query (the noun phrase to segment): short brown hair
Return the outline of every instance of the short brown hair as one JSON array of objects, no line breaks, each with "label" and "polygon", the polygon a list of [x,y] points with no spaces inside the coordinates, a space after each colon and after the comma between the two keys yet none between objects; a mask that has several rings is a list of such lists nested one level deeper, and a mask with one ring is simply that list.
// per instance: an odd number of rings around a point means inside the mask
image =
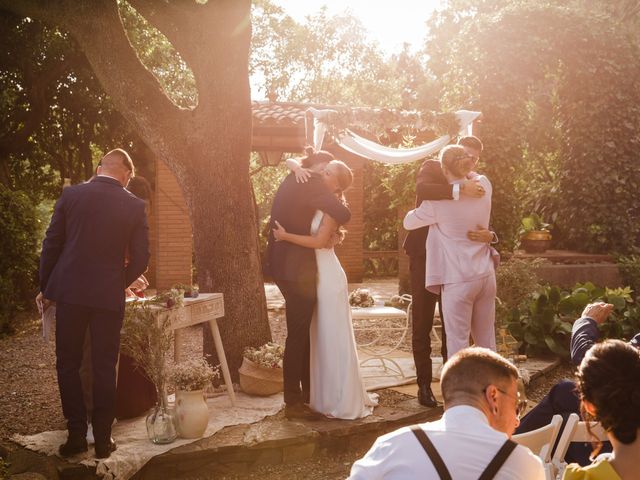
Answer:
[{"label": "short brown hair", "polygon": [[311,146],[306,146],[304,150],[306,155],[301,161],[301,166],[305,168],[309,168],[315,165],[323,163],[328,163],[336,159],[335,158],[334,155],[327,151],[321,150],[316,150]]},{"label": "short brown hair", "polygon": [[441,381],[441,386],[445,404],[451,402],[457,396],[462,395],[481,396],[484,388],[491,384],[503,384],[519,379],[519,373],[516,367],[502,356],[491,350],[479,347],[469,347],[458,352],[446,362],[443,369]]},{"label": "short brown hair", "polygon": [[458,140],[457,144],[461,146],[465,146],[476,150],[479,152],[483,152],[483,145],[479,138],[472,135],[467,136],[463,136]]}]

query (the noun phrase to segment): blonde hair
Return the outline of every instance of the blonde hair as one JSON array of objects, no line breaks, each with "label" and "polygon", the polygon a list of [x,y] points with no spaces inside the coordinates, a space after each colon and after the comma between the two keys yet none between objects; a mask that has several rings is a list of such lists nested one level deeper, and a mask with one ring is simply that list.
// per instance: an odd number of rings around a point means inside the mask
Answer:
[{"label": "blonde hair", "polygon": [[337,166],[336,177],[338,182],[339,190],[341,194],[351,186],[353,182],[353,173],[351,169],[343,162],[339,160],[333,160],[328,164]]}]

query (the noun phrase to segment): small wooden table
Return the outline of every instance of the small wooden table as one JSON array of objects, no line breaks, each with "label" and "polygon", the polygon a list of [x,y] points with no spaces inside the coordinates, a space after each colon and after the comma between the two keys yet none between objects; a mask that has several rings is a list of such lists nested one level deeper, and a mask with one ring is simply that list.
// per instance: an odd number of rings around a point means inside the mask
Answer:
[{"label": "small wooden table", "polygon": [[[405,339],[409,326],[409,322],[407,312],[393,307],[380,306],[357,308],[351,308],[354,331],[356,338],[357,346],[372,357],[360,361],[361,367],[374,360],[378,360],[383,367],[386,375],[406,377],[401,367],[396,361],[389,357],[389,354],[397,350]],[[388,340],[394,332],[398,337],[391,341],[390,345],[382,344],[382,340]],[[358,333],[361,333],[367,338],[365,342],[358,342]]]},{"label": "small wooden table", "polygon": [[180,330],[186,327],[208,322],[210,327],[217,355],[220,361],[221,368],[228,395],[229,395],[232,405],[236,404],[235,394],[217,322],[218,318],[224,317],[224,305],[222,293],[200,293],[198,297],[194,298],[185,298],[183,308],[177,309],[171,320],[171,327],[174,332],[174,357],[175,361],[179,360],[181,352],[181,334]]}]

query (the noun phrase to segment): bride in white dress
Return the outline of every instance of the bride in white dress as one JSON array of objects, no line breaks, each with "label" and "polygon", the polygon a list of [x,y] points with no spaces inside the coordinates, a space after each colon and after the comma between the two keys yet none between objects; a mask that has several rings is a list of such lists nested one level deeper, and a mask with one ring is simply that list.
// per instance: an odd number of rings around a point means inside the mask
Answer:
[{"label": "bride in white dress", "polygon": [[[334,219],[318,210],[313,219],[309,236],[291,234],[287,232],[276,222],[274,233],[276,239],[315,249],[317,265],[317,303],[310,331],[310,408],[329,417],[344,419],[362,418],[372,413],[373,407],[377,404],[376,396],[366,391],[361,375],[352,324],[351,313],[348,297],[348,288],[346,275],[332,247],[323,248],[330,244],[332,235],[339,229]],[[322,173],[324,181],[331,190],[341,194],[351,183],[353,178],[351,170],[342,162],[334,160],[328,164]]]}]

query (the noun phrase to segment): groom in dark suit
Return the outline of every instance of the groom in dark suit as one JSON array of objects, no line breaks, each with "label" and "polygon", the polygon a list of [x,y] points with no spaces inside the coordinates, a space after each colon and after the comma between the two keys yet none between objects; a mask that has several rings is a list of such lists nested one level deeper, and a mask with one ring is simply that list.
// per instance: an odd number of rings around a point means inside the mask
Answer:
[{"label": "groom in dark suit", "polygon": [[93,373],[93,401],[92,422],[94,434],[96,458],[107,458],[116,447],[111,437],[111,427],[115,416],[116,369],[125,302],[125,289],[146,270],[149,258],[148,231],[144,202],[125,189],[134,172],[134,165],[125,150],[116,149],[103,156],[95,178],[89,182],[65,188],[57,203],[43,243],[40,265],[40,287],[45,305],[56,302],[56,365],[63,412],[67,421],[68,439],[59,449],[61,456],[70,456],[87,450],[87,417],[79,372],[83,351],[83,344],[87,327],[91,336]]},{"label": "groom in dark suit", "polygon": [[[317,209],[325,212],[335,219],[338,224],[344,224],[350,219],[351,213],[325,185],[320,175],[312,174],[307,183],[297,183],[295,176],[292,172],[284,179],[275,195],[271,211],[270,228],[265,270],[272,277],[285,298],[286,308],[287,336],[283,363],[285,414],[288,418],[319,418],[320,414],[314,412],[304,404],[309,401],[309,355],[310,351],[309,330],[316,303],[316,280],[317,268],[314,250],[286,242],[276,242],[272,231],[277,220],[287,232],[302,235],[309,235],[312,220]],[[335,158],[329,152],[319,151],[310,154],[309,163],[319,169]]]}]

